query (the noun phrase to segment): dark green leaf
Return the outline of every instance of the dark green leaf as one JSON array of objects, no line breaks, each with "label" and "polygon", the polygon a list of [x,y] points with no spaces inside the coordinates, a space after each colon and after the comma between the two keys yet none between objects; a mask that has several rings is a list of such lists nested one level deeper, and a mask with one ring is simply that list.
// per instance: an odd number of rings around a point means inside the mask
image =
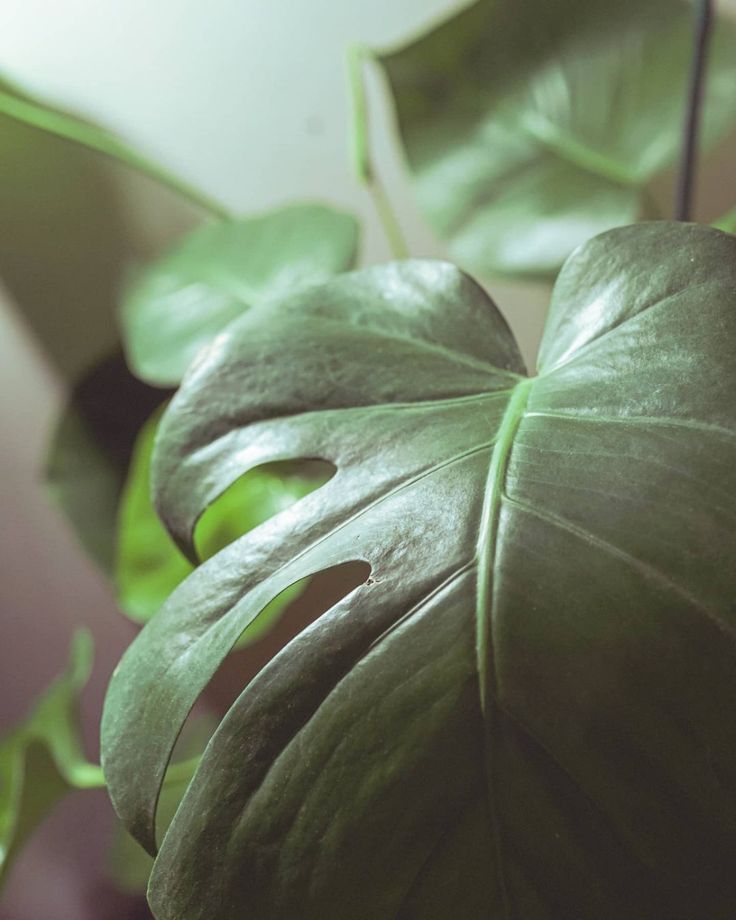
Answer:
[{"label": "dark green leaf", "polygon": [[[150,465],[155,436],[161,413],[157,411],[141,429],[131,461],[126,485],[119,509],[115,580],[119,604],[126,615],[137,622],[147,622],[173,590],[194,568],[174,543],[155,512],[150,496]],[[206,510],[197,526],[198,558],[207,559],[238,537],[289,506],[325,481],[318,464],[293,464],[288,469],[282,464],[262,467],[247,474],[238,480]],[[295,590],[291,588],[274,601],[243,638],[250,642],[261,636],[305,586]]]},{"label": "dark green leaf", "polygon": [[300,285],[322,281],[354,266],[359,228],[353,216],[319,205],[292,205],[263,215],[209,224],[191,233],[168,254],[151,265],[128,292],[122,306],[122,321],[129,364],[141,378],[157,384],[177,385],[194,356],[230,322],[254,304],[282,295]]},{"label": "dark green leaf", "polygon": [[[573,248],[600,231],[635,220],[645,206],[644,185],[655,173],[674,162],[680,145],[692,42],[692,3],[671,0],[481,0],[420,39],[381,58],[395,101],[399,128],[421,205],[460,263],[476,271],[508,275],[543,275],[555,272]],[[720,21],[715,31],[706,86],[704,144],[712,143],[736,118],[736,33],[731,25]]]},{"label": "dark green leaf", "polygon": [[98,365],[77,384],[58,422],[49,447],[45,476],[49,490],[67,517],[86,551],[107,572],[112,574],[115,565],[118,506],[133,448],[139,429],[166,394],[139,381],[130,374],[120,353],[114,353]]},{"label": "dark green leaf", "polygon": [[584,245],[566,264],[555,287],[536,377],[527,378],[510,334],[491,301],[469,278],[442,262],[406,262],[356,273],[244,315],[188,377],[164,418],[153,472],[158,508],[183,547],[191,548],[194,523],[211,500],[248,468],[286,457],[323,457],[338,468],[328,484],[205,563],[179,588],[128,650],[111,683],[103,720],[103,759],[113,801],[130,830],[152,850],[156,797],[175,738],[191,706],[240,635],[268,601],[299,578],[351,559],[370,563],[370,578],[296,637],[245,689],[214,735],[157,856],[149,896],[158,919],[443,920],[448,917],[559,920],[731,920],[736,899],[736,565],[734,535],[736,500],[736,238],[704,226],[660,222],[614,230]]},{"label": "dark green leaf", "polygon": [[78,698],[89,676],[93,654],[91,638],[87,632],[78,632],[74,637],[67,669],[42,696],[27,719],[10,734],[0,741],[0,882],[15,855],[36,826],[67,792],[76,788],[96,788],[104,785],[100,768],[87,762],[82,748],[77,717]]},{"label": "dark green leaf", "polygon": [[[83,149],[52,136],[43,135],[24,124],[5,117],[0,106],[0,175],[6,178],[0,184],[0,278],[43,348],[45,357],[69,384],[108,354],[116,343],[115,319],[119,287],[130,263],[143,257],[108,164]],[[0,78],[0,91],[7,87]]]}]

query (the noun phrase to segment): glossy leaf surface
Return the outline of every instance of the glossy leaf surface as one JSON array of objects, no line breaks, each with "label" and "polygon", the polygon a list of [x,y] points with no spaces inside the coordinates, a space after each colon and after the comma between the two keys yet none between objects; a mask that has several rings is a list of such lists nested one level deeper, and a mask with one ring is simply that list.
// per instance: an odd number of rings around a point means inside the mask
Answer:
[{"label": "glossy leaf surface", "polygon": [[[398,126],[421,206],[437,231],[450,242],[453,255],[463,265],[477,272],[517,276],[552,275],[576,246],[603,230],[652,215],[643,187],[658,171],[674,162],[680,145],[692,42],[692,4],[673,0],[481,0],[416,41],[381,57],[395,101]],[[713,142],[736,117],[736,32],[725,20],[715,30],[709,62],[703,143]]]},{"label": "glossy leaf surface", "polygon": [[92,647],[90,635],[79,631],[73,640],[67,670],[48,688],[26,720],[11,733],[0,741],[0,881],[13,857],[36,826],[66,793],[76,788],[92,788],[104,785],[100,769],[86,760],[81,744],[77,713],[79,695],[88,678],[92,662]]},{"label": "glossy leaf surface", "polygon": [[122,307],[122,322],[130,367],[142,378],[157,384],[177,385],[190,362],[226,325],[256,303],[279,296],[300,285],[318,282],[354,266],[359,231],[354,217],[318,204],[291,205],[267,214],[210,224],[194,231],[165,256],[151,265],[128,292]]},{"label": "glossy leaf surface", "polygon": [[[144,623],[152,617],[176,586],[192,572],[193,566],[176,545],[156,514],[150,496],[150,463],[161,412],[157,412],[142,428],[137,440],[119,510],[115,581],[118,601],[124,613],[137,622]],[[277,466],[264,467],[253,471],[237,481],[207,509],[198,524],[197,533],[198,559],[207,559],[241,535],[286,508],[324,482],[315,464],[302,464],[288,469]],[[248,642],[264,633],[298,592],[291,588],[274,601],[247,633]]]},{"label": "glossy leaf surface", "polygon": [[238,637],[270,599],[301,577],[347,560],[368,561],[369,579],[297,636],[245,689],[214,735],[157,856],[149,897],[158,920],[260,918],[532,920],[730,920],[736,900],[736,606],[736,401],[736,239],[708,227],[660,222],[619,229],[596,238],[572,255],[556,283],[536,377],[527,378],[510,333],[492,302],[469,278],[445,263],[408,261],[348,275],[243,316],[188,376],[163,421],[154,477],[158,506],[172,533],[190,549],[195,520],[218,493],[248,468],[289,457],[323,457],[338,468],[328,484],[218,554],[189,577],[130,647],[111,683],[103,720],[103,757],[111,795],[128,828],[151,849],[157,792],[177,734],[189,709]]}]

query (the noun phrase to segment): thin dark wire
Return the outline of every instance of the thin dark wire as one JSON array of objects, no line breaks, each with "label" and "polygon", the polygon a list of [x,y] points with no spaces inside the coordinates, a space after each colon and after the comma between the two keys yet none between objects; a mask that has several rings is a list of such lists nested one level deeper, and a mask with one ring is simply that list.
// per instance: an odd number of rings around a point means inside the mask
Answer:
[{"label": "thin dark wire", "polygon": [[683,141],[676,198],[675,215],[677,220],[686,221],[690,220],[697,162],[698,143],[707,55],[713,17],[713,0],[698,0],[696,5],[693,53],[686,112],[683,130]]}]

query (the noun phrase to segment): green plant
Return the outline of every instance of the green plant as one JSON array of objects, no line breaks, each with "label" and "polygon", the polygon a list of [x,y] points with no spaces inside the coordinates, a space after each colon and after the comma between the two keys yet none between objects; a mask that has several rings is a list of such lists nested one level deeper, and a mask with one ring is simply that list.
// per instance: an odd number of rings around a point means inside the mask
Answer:
[{"label": "green plant", "polygon": [[[168,407],[139,429],[122,507],[117,575],[124,606],[149,620],[111,679],[102,725],[104,779],[123,824],[153,856],[160,789],[187,786],[154,863],[148,897],[157,918],[469,918],[731,918],[736,897],[734,582],[733,536],[736,241],[728,232],[688,222],[655,221],[618,227],[639,217],[648,178],[678,155],[681,115],[691,17],[678,2],[514,4],[482,0],[417,42],[381,58],[396,100],[399,128],[424,206],[465,264],[501,273],[544,275],[559,268],[535,375],[529,376],[506,322],[484,290],[460,269],[438,261],[408,260],[352,272],[356,224],[344,215],[312,206],[206,226],[145,271],[123,300],[121,327],[130,368],[152,384],[180,387]],[[197,765],[169,768],[172,749],[195,702],[235,644],[277,620],[295,584],[348,561],[367,564],[371,574],[289,643],[244,690],[219,724]],[[736,117],[734,33],[725,25],[716,37],[704,135],[714,140]],[[360,49],[351,56],[357,173],[370,185],[396,252],[406,246],[370,155]],[[688,219],[711,4],[702,3],[685,133],[677,215]],[[161,177],[161,173],[88,126],[75,138]],[[75,124],[34,105],[33,123],[74,137]],[[182,557],[153,520],[144,488],[150,466],[155,506]],[[219,532],[206,549],[197,525],[213,515]],[[15,101],[6,113],[31,120]],[[331,463],[331,479],[310,463]],[[159,597],[174,591],[152,619]]]}]

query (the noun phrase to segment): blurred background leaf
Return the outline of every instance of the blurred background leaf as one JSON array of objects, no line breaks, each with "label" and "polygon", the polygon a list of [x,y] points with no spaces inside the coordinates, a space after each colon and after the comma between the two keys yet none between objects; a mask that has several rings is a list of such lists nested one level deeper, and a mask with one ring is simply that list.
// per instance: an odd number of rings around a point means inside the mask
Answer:
[{"label": "blurred background leaf", "polygon": [[[456,259],[474,272],[510,276],[552,276],[577,244],[611,227],[655,215],[646,194],[646,183],[676,158],[680,144],[692,41],[692,4],[675,0],[481,0],[405,47],[380,57],[394,97],[398,126],[420,204]],[[732,25],[720,20],[713,37],[706,87],[704,145],[712,144],[736,120],[736,34]]]},{"label": "blurred background leaf", "polygon": [[[46,483],[89,555],[114,580],[123,611],[143,623],[191,569],[161,527],[147,497],[147,472],[155,425],[141,432],[143,423],[171,392],[150,387],[132,375],[115,345],[117,304],[125,273],[143,256],[127,249],[123,229],[108,240],[97,225],[87,223],[85,209],[113,217],[115,213],[88,184],[95,175],[95,150],[160,181],[213,212],[225,212],[107,132],[57,110],[4,81],[0,85],[0,122],[7,122],[4,140],[10,175],[31,164],[28,181],[1,185],[13,199],[7,203],[14,249],[7,248],[1,270],[50,356],[74,385],[51,440],[46,467]],[[162,385],[177,383],[192,358],[224,325],[254,303],[278,295],[297,284],[316,282],[355,265],[359,227],[353,216],[316,204],[286,206],[270,213],[201,226],[141,273],[124,302],[123,314],[134,371]],[[203,553],[214,551],[323,482],[312,467],[282,472],[275,465],[244,480],[212,507],[201,523]],[[48,216],[59,223],[50,238],[65,241],[57,275],[41,244],[49,242]],[[262,634],[301,588],[285,593],[262,620],[258,632]],[[102,287],[93,285],[88,298],[80,297],[80,279],[89,278],[88,261],[99,274]],[[68,162],[81,184],[70,187],[59,172]],[[128,473],[134,445],[140,433],[142,460]],[[29,227],[28,240],[16,232],[18,221]],[[119,508],[125,480],[128,484],[124,505]],[[34,209],[33,195],[47,195]],[[78,227],[91,237],[74,238]],[[28,263],[38,257],[41,269]],[[39,136],[37,128],[53,136]]]},{"label": "blurred background leaf", "polygon": [[69,521],[86,552],[109,576],[114,571],[117,542],[118,508],[135,442],[142,424],[170,393],[155,389],[136,379],[127,368],[121,352],[116,351],[100,363],[75,386],[54,431],[50,444],[45,473],[46,482],[53,497]]},{"label": "blurred background leaf", "polygon": [[726,232],[732,233],[736,233],[736,209],[733,209],[714,222],[713,226]]},{"label": "blurred background leaf", "polygon": [[108,157],[152,178],[211,213],[225,218],[229,213],[226,208],[169,171],[107,130],[61,110],[32,95],[6,78],[0,78],[0,114],[17,122],[69,141]]},{"label": "blurred background leaf", "polygon": [[0,174],[8,179],[0,184],[0,275],[58,373],[67,381],[73,381],[114,348],[118,336],[114,320],[119,286],[130,265],[144,256],[122,208],[114,177],[98,156],[63,139],[42,134],[38,130],[9,116],[1,100],[10,98],[7,81],[0,81]]},{"label": "blurred background leaf", "polygon": [[295,204],[255,216],[209,224],[194,231],[162,257],[149,265],[127,292],[122,303],[123,336],[129,364],[138,377],[158,385],[176,385],[197,353],[229,322],[256,303],[281,295],[299,284],[317,283],[355,266],[359,227],[354,217],[319,204]]},{"label": "blurred background leaf", "polygon": [[0,884],[14,856],[48,811],[71,789],[96,788],[104,785],[101,769],[87,761],[82,748],[77,712],[80,693],[88,679],[93,657],[92,639],[89,633],[80,630],[73,638],[67,669],[45,692],[25,721],[0,742]]}]

